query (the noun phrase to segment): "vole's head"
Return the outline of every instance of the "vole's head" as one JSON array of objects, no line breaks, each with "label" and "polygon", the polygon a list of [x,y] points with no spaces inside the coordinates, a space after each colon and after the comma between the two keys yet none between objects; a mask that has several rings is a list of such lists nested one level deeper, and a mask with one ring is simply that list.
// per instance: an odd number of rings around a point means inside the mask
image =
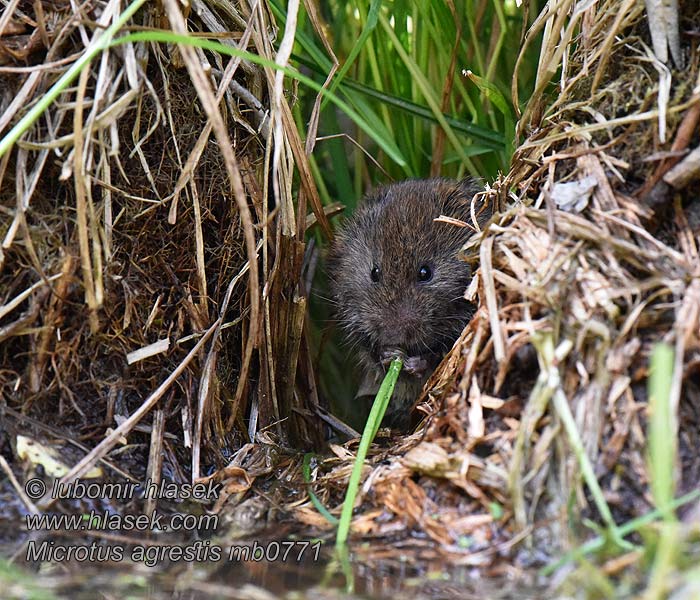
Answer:
[{"label": "vole's head", "polygon": [[471,223],[471,200],[479,188],[469,180],[460,182],[443,179],[405,181],[375,190],[339,233],[329,255],[329,271],[337,317],[352,345],[358,349],[362,358],[374,363],[380,362],[397,349],[410,358],[418,357],[432,364],[450,347],[470,318],[472,310],[463,297],[471,276],[469,265],[458,258],[458,252],[473,232],[471,228],[433,221],[441,215]]}]

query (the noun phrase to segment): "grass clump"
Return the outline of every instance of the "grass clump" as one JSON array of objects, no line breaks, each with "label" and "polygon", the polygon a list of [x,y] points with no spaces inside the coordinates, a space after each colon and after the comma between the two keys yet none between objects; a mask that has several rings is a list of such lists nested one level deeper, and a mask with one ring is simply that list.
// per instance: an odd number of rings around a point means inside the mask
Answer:
[{"label": "grass clump", "polygon": [[[327,2],[320,13],[303,15],[298,28],[294,58],[361,113],[381,137],[392,141],[400,152],[403,165],[387,157],[365,133],[348,127],[342,116],[324,101],[319,104],[321,141],[313,159],[319,188],[327,192],[326,200],[339,199],[351,208],[371,185],[381,181],[438,175],[460,177],[468,174],[492,179],[509,165],[513,139],[513,109],[507,99],[520,40],[528,14],[513,3],[474,1],[461,3],[396,1],[389,4],[378,1]],[[274,13],[284,19],[280,4],[273,2]],[[526,73],[521,81],[524,90],[531,84]]]}]

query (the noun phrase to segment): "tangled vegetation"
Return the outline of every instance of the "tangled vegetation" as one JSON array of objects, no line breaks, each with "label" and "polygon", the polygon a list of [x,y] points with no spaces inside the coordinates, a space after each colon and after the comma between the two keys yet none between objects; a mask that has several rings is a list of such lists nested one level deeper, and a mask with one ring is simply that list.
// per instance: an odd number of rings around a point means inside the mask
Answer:
[{"label": "tangled vegetation", "polygon": [[[428,383],[416,408],[421,421],[408,436],[380,430],[362,469],[350,538],[355,568],[384,595],[411,583],[399,577],[382,588],[382,569],[407,568],[421,576],[438,565],[468,566],[546,589],[549,597],[694,597],[698,592],[700,436],[700,282],[697,153],[700,82],[696,3],[682,0],[678,11],[629,0],[525,2],[338,2],[133,2],[123,10],[116,0],[86,3],[7,1],[0,19],[0,390],[1,546],[17,561],[27,537],[17,526],[27,513],[86,513],[92,508],[68,499],[28,498],[22,485],[31,478],[101,477],[104,481],[216,481],[221,493],[203,508],[227,520],[212,538],[223,545],[275,535],[333,538],[359,443],[342,419],[352,406],[353,374],[328,325],[322,257],[340,210],[351,211],[366,190],[376,183],[420,175],[479,176],[487,181],[485,193],[500,210],[463,253],[477,268],[467,295],[479,309]],[[17,598],[35,593],[77,597],[83,565],[67,565],[32,582],[17,565],[3,562],[0,578]],[[221,595],[197,574],[178,578],[165,566],[149,576],[165,597],[174,589]],[[135,571],[119,585],[101,579],[106,593],[144,593]],[[103,501],[96,506],[119,513],[154,511],[156,504]],[[222,565],[202,564],[206,576],[221,581]],[[415,593],[431,598],[433,588],[418,586]],[[153,542],[188,543],[171,535]]]}]

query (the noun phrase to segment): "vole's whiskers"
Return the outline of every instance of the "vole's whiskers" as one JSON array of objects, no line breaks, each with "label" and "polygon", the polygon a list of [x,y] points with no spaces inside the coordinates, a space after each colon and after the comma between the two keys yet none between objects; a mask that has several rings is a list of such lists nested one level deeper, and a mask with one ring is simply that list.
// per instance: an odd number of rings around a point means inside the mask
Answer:
[{"label": "vole's whiskers", "polygon": [[338,306],[339,304],[338,300],[331,296],[330,296],[316,292],[313,292],[313,296],[331,304],[335,306]]}]

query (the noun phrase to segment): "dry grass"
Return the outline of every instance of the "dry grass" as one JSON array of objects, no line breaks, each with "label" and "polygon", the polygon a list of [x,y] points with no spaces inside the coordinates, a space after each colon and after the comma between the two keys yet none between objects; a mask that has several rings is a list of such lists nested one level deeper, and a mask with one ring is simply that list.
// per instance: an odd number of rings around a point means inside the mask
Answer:
[{"label": "dry grass", "polygon": [[[130,447],[135,461],[119,471],[135,479],[161,474],[163,462],[175,480],[198,479],[202,469],[225,465],[231,452],[270,427],[277,443],[313,446],[321,441],[312,410],[319,400],[313,394],[293,395],[295,381],[305,390],[315,390],[304,336],[305,291],[299,288],[308,204],[328,228],[286,96],[272,69],[187,46],[126,43],[100,54],[0,160],[0,204],[4,213],[0,259],[0,350],[3,429],[10,433],[32,431],[37,437],[62,438],[94,448],[64,477],[68,480],[83,473],[98,461]],[[0,112],[0,132],[5,133],[69,66],[98,42],[103,28],[116,20],[119,3],[109,2],[74,12],[69,3],[37,3],[27,13],[13,1],[0,21],[0,76],[4,80]],[[189,28],[285,65],[287,57],[276,54],[272,44],[274,25],[263,3],[193,3]],[[165,3],[160,11],[152,6],[139,12],[126,30],[163,27],[184,33],[185,19],[175,3]],[[303,174],[299,202],[291,200],[293,172]],[[156,449],[147,468],[143,442]]]}]

